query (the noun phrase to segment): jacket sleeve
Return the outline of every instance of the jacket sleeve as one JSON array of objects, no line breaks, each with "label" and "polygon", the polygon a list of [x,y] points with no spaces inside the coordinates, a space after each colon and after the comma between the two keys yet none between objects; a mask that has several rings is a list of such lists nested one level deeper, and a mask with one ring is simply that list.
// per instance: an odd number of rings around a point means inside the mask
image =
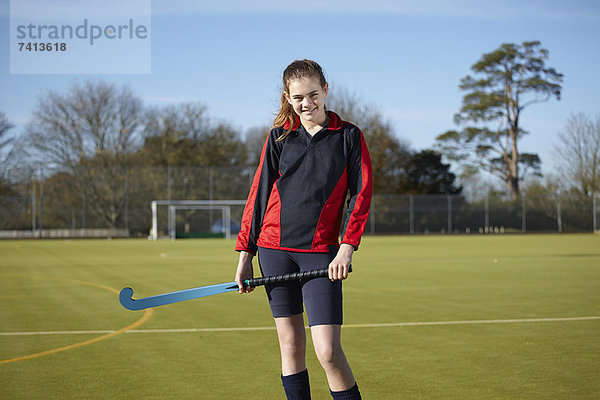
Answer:
[{"label": "jacket sleeve", "polygon": [[260,158],[259,164],[254,176],[253,180],[243,213],[241,225],[241,229],[238,235],[235,251],[247,251],[255,255],[257,248],[257,240],[260,233],[262,224],[268,201],[274,183],[279,177],[279,154],[278,150],[279,144],[275,142],[276,136],[272,130],[264,144]]},{"label": "jacket sleeve", "polygon": [[349,153],[348,164],[348,185],[350,196],[348,201],[347,216],[341,242],[354,246],[355,250],[358,249],[362,235],[364,231],[369,214],[372,194],[372,172],[370,156],[362,132],[357,128],[358,133],[355,137],[352,148]]}]

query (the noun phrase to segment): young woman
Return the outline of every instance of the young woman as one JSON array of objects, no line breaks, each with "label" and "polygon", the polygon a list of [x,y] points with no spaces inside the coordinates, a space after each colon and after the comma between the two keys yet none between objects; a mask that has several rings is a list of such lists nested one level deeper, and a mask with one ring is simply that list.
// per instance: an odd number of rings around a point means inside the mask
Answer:
[{"label": "young woman", "polygon": [[[278,334],[282,364],[282,382],[288,399],[311,399],[305,359],[306,341],[303,312],[305,306],[316,354],[326,374],[332,397],[336,399],[361,399],[358,387],[341,346],[340,336],[342,321],[342,280],[347,279],[353,253],[358,247],[368,217],[372,190],[372,178],[370,158],[362,133],[357,127],[344,121],[325,107],[328,85],[320,66],[312,60],[295,60],[283,72],[283,90],[280,109],[263,149],[246,204],[235,250],[240,252],[236,276],[240,293],[250,292],[253,288],[243,288],[242,281],[253,277],[252,259],[258,249],[259,265],[263,276],[268,276],[329,267],[329,277],[265,287]],[[348,191],[350,195],[341,244],[339,239],[343,207]]]}]

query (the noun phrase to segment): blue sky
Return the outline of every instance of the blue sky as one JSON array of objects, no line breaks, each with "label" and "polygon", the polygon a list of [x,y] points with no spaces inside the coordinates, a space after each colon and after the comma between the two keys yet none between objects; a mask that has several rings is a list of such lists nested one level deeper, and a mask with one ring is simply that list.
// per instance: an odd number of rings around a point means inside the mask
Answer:
[{"label": "blue sky", "polygon": [[9,0],[0,0],[0,108],[16,126],[13,134],[20,134],[36,105],[40,94],[48,90],[65,92],[73,82],[99,78],[119,85],[126,84],[149,105],[165,105],[196,100],[205,104],[212,119],[230,121],[243,134],[248,128],[270,124],[278,106],[282,70],[295,58],[312,58],[323,66],[331,85],[353,91],[365,102],[378,108],[393,124],[397,135],[409,141],[416,150],[432,147],[438,134],[454,127],[453,116],[461,106],[462,96],[457,85],[483,53],[493,51],[503,43],[539,40],[550,53],[548,64],[565,75],[561,100],[535,105],[523,112],[522,126],[531,133],[521,142],[521,150],[541,154],[545,173],[553,169],[552,149],[558,142],[558,134],[571,113],[600,114],[600,1],[542,1],[532,0],[492,2],[463,0],[453,1],[376,1],[308,0],[300,2],[269,0],[241,1],[152,1],[151,51],[152,55],[151,73],[136,75],[11,75],[9,67]]}]

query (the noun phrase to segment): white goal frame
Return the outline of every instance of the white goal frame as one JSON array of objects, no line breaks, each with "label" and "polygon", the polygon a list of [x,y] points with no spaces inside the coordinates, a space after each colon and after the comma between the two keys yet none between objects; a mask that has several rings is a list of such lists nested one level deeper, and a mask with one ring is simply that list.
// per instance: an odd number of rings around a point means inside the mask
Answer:
[{"label": "white goal frame", "polygon": [[230,223],[231,219],[230,206],[244,206],[247,200],[154,200],[151,202],[152,218],[152,225],[149,239],[154,240],[158,240],[158,215],[157,211],[159,206],[168,206],[168,221],[169,237],[175,239],[175,216],[177,210],[188,209],[221,209],[223,217],[222,219],[225,223],[225,239],[231,239]]}]

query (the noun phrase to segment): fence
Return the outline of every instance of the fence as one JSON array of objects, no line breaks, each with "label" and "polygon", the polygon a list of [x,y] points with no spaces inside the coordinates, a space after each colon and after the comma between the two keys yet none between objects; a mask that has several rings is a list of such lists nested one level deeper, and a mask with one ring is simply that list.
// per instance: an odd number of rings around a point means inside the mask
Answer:
[{"label": "fence", "polygon": [[[87,230],[92,229],[122,229],[137,237],[148,237],[152,226],[152,214],[150,206],[153,200],[216,200],[245,199],[253,177],[254,167],[237,167],[156,167],[79,169],[70,173],[60,172],[40,176],[12,186],[10,192],[0,195],[0,230],[30,231],[35,236],[47,229]],[[374,195],[367,233],[375,234],[480,233],[507,232],[587,232],[598,231],[598,196],[589,197],[566,194],[525,193],[518,202],[514,202],[496,195],[488,195],[477,201],[467,201],[463,196],[429,195]],[[177,231],[210,230],[221,213],[217,211],[183,210],[178,212],[175,222]],[[243,209],[242,205],[231,206],[231,220],[239,223]],[[158,220],[168,220],[168,209],[158,210]]]},{"label": "fence", "polygon": [[598,201],[596,195],[590,199],[571,195],[549,198],[546,194],[530,195],[523,193],[520,200],[516,202],[508,201],[496,196],[487,196],[477,202],[467,202],[463,196],[431,195],[374,195],[369,223],[369,231],[373,234],[389,233],[416,234],[439,233],[493,233],[534,232],[586,232],[597,231]]}]

